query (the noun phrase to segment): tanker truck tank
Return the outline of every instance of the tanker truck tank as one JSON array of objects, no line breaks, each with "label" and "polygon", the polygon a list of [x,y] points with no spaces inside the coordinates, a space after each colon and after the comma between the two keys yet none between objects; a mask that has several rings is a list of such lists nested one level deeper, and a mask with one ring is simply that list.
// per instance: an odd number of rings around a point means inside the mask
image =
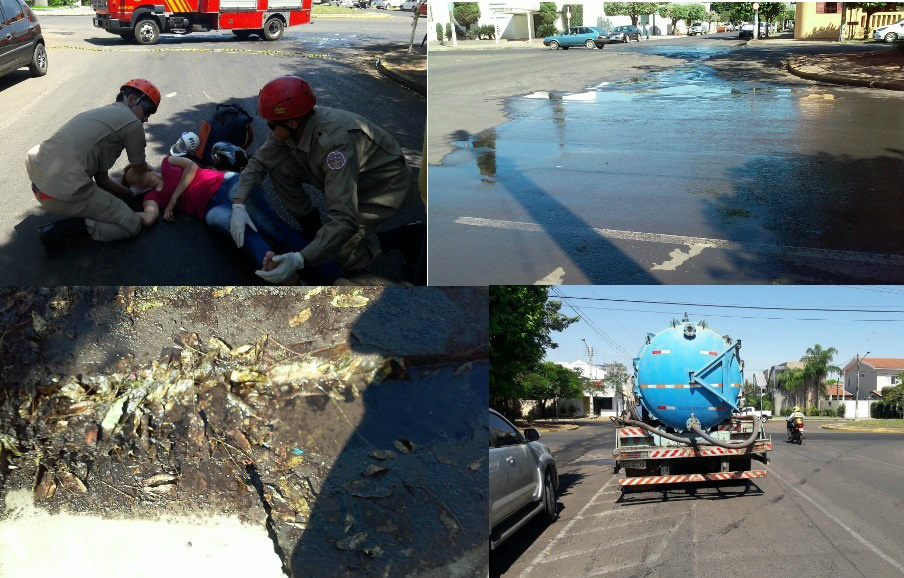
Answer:
[{"label": "tanker truck tank", "polygon": [[693,324],[685,317],[683,321],[674,320],[665,328],[654,334],[648,334],[646,342],[634,360],[635,382],[633,393],[651,417],[679,432],[690,430],[694,420],[699,421],[699,427],[706,430],[728,419],[737,407],[743,381],[743,364],[739,355],[740,343],[709,328],[704,320]]}]

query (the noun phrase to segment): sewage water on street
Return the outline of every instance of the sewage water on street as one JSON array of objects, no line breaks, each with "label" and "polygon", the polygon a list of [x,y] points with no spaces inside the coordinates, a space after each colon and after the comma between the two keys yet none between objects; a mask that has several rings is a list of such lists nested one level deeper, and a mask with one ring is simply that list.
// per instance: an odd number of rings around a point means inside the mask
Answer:
[{"label": "sewage water on street", "polygon": [[[593,86],[574,93],[540,91],[510,98],[506,104],[509,121],[458,142],[439,167],[431,167],[431,282],[469,282],[475,271],[510,271],[492,282],[536,281],[518,276],[519,267],[527,269],[552,246],[574,259],[588,248],[583,239],[598,229],[722,239],[726,241],[898,255],[904,254],[904,208],[899,195],[904,169],[904,101],[897,92],[824,86],[774,71],[758,75],[737,73],[730,67],[708,65],[721,57],[730,57],[735,47],[644,46],[635,50],[675,58],[680,63],[667,70]],[[651,282],[643,266],[634,264],[619,279],[628,282]],[[515,235],[501,231],[514,221],[526,233]],[[549,243],[534,244],[546,234]]]}]

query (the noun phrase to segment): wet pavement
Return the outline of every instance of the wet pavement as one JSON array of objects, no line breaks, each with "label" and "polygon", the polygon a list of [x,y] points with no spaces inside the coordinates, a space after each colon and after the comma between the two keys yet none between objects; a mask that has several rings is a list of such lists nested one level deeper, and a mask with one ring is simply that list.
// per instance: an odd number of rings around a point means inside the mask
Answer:
[{"label": "wet pavement", "polygon": [[578,92],[538,91],[507,100],[508,122],[458,142],[439,166],[431,166],[431,283],[593,283],[848,282],[904,282],[904,213],[899,184],[904,181],[904,96],[897,92],[821,85],[782,73],[780,60],[795,50],[776,46],[748,47],[726,38],[674,45],[633,45],[631,51],[677,59],[675,68],[593,86]]},{"label": "wet pavement", "polygon": [[[12,540],[2,548],[39,548],[35,527],[50,533],[162,527],[166,524],[200,548],[188,552],[183,538],[161,541],[160,557],[173,545],[179,556],[203,557],[207,542],[227,539],[201,530],[214,517],[226,535],[253,537],[258,556],[262,539],[271,545],[261,568],[281,567],[288,576],[484,576],[486,572],[486,518],[487,294],[485,289],[384,288],[289,288],[173,287],[65,288],[0,291],[0,536]],[[127,561],[111,554],[101,575],[152,575],[153,556]],[[0,576],[41,575],[42,562],[17,555],[16,565],[0,559]],[[90,542],[120,543],[96,534]],[[71,552],[82,537],[59,550]],[[34,530],[26,535],[13,530],[16,526]]]}]

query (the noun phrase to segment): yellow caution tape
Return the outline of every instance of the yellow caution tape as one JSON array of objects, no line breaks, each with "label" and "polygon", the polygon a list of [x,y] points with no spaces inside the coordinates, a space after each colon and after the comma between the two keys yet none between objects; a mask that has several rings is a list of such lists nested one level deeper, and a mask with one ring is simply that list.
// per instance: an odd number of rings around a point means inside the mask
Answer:
[{"label": "yellow caution tape", "polygon": [[308,58],[335,59],[330,55],[318,53],[308,53],[297,51],[265,50],[245,50],[225,48],[144,48],[124,49],[61,45],[52,45],[47,48],[54,49],[62,49],[77,50],[99,52],[130,52],[135,53],[158,52],[195,52],[218,53],[262,55],[285,56],[297,56]]}]

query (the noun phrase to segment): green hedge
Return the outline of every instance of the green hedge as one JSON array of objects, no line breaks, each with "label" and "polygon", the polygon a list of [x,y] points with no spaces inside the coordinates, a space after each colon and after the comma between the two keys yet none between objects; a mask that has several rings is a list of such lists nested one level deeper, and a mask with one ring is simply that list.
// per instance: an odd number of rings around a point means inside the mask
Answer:
[{"label": "green hedge", "polygon": [[901,417],[901,413],[895,405],[884,401],[877,401],[870,406],[870,416],[875,419],[895,419]]}]

